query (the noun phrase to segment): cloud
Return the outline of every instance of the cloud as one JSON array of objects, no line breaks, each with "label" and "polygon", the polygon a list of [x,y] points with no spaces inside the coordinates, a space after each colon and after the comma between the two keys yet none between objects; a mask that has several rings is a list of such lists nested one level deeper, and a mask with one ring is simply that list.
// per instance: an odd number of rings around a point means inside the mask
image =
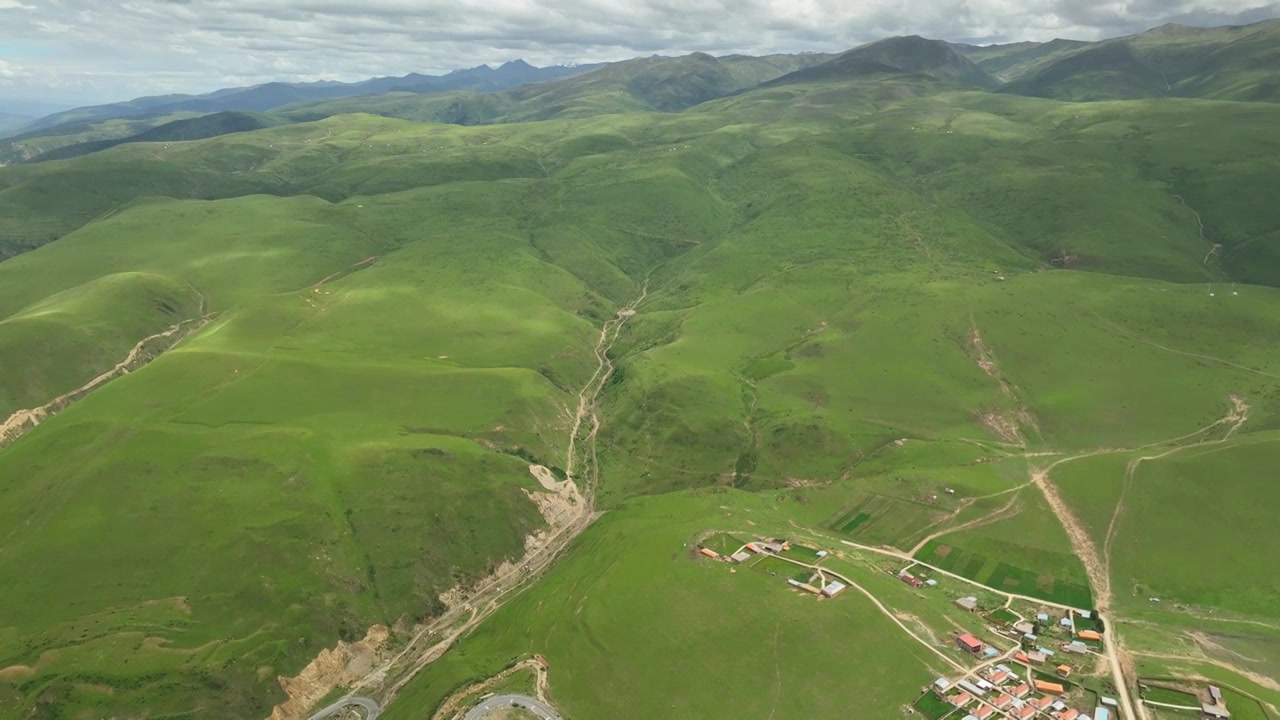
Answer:
[{"label": "cloud", "polygon": [[1135,32],[1171,21],[1206,25],[1240,23],[1280,16],[1280,3],[1257,0],[825,0],[360,0],[117,0],[0,0],[0,59],[14,46],[40,57],[12,70],[7,82],[39,96],[96,101],[167,92],[201,92],[224,86],[277,80],[354,79],[411,72],[438,72],[521,57],[535,64],[616,60],[638,55],[683,53],[698,50],[719,54],[841,50],[889,35],[915,34],[969,42],[994,42],[1061,37],[1094,39]]}]

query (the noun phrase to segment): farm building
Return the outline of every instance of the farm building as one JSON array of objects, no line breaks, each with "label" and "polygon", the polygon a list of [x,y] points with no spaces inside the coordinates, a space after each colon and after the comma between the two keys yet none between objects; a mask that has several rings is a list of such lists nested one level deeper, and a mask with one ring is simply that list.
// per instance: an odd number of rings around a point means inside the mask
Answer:
[{"label": "farm building", "polygon": [[976,612],[978,608],[978,602],[976,597],[963,597],[955,600],[955,605],[964,610],[971,612]]},{"label": "farm building", "polygon": [[745,551],[740,551],[730,556],[734,561],[738,563],[742,563],[748,561],[752,557],[751,554]]},{"label": "farm building", "polygon": [[718,553],[708,548],[703,547],[699,548],[699,552],[704,555],[711,558],[716,559],[720,557]]},{"label": "farm building", "polygon": [[1225,705],[1221,691],[1217,686],[1211,685],[1207,688],[1214,704],[1219,705]]},{"label": "farm building", "polygon": [[961,649],[974,654],[981,652],[982,648],[982,643],[977,638],[970,634],[966,633],[956,637],[956,643]]},{"label": "farm building", "polygon": [[1082,610],[1077,613],[1083,618],[1086,619],[1092,619],[1092,612],[1088,610]]},{"label": "farm building", "polygon": [[820,550],[816,552],[816,557],[820,558],[824,558],[825,557],[830,553],[824,550]]},{"label": "farm building", "polygon": [[949,681],[945,678],[940,677],[934,681],[933,686],[936,690],[940,691],[944,691],[948,689],[951,685]]},{"label": "farm building", "polygon": [[1062,694],[1065,690],[1064,686],[1060,684],[1041,680],[1035,680],[1034,682],[1035,686],[1038,691],[1053,694]]},{"label": "farm building", "polygon": [[995,689],[995,687],[989,680],[983,679],[979,679],[976,683],[978,687],[983,689],[985,691],[990,691]]},{"label": "farm building", "polygon": [[965,680],[961,680],[956,684],[961,688],[970,694],[976,697],[981,697],[987,694],[985,690]]},{"label": "farm building", "polygon": [[1231,715],[1226,707],[1218,705],[1202,704],[1202,715],[1207,718],[1212,718],[1224,720],[1230,719]]},{"label": "farm building", "polygon": [[1101,634],[1092,630],[1081,630],[1076,634],[1080,638],[1086,640],[1100,641],[1102,638]]},{"label": "farm building", "polygon": [[1084,655],[1088,653],[1088,646],[1079,641],[1075,641],[1063,647],[1065,652]]},{"label": "farm building", "polygon": [[822,588],[821,593],[827,597],[833,597],[846,589],[846,585],[837,581],[832,581]]},{"label": "farm building", "polygon": [[1047,661],[1047,656],[1039,652],[1032,652],[1027,655],[1029,663],[1038,664],[1042,664]]},{"label": "farm building", "polygon": [[1118,708],[1118,702],[1116,699],[1105,696],[1100,697],[1100,703],[1104,706],[1112,708]]},{"label": "farm building", "polygon": [[924,583],[911,574],[904,571],[897,577],[905,583],[913,587],[921,587]]},{"label": "farm building", "polygon": [[1020,635],[1033,634],[1035,629],[1034,624],[1029,621],[1020,621],[1015,623],[1013,627]]},{"label": "farm building", "polygon": [[775,542],[764,542],[759,544],[759,547],[763,548],[763,550],[772,553],[777,554],[781,553],[784,549],[783,545]]},{"label": "farm building", "polygon": [[1039,636],[1033,633],[1025,633],[1022,637],[1023,640],[1029,643],[1034,643],[1038,642]]}]

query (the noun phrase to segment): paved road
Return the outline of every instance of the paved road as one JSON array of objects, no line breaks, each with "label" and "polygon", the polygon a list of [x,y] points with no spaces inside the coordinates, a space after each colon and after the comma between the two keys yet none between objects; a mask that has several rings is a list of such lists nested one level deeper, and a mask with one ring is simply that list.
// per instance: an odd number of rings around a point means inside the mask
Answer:
[{"label": "paved road", "polygon": [[535,716],[548,720],[562,720],[552,707],[532,697],[521,695],[496,695],[485,700],[467,713],[464,720],[482,720],[491,712],[500,708],[516,705],[532,712]]},{"label": "paved road", "polygon": [[365,709],[367,720],[376,720],[380,713],[381,709],[378,703],[371,699],[360,697],[346,697],[312,715],[308,720],[321,720],[335,716],[338,712],[348,708],[360,707]]}]

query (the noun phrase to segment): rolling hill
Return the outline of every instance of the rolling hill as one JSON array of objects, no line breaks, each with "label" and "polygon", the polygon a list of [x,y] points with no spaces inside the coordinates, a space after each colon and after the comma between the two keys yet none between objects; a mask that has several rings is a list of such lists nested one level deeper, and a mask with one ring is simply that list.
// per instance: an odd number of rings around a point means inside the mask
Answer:
[{"label": "rolling hill", "polygon": [[[906,707],[938,709],[920,689],[978,664],[954,645],[956,632],[977,633],[1009,661],[1015,646],[988,628],[1048,611],[1105,623],[1107,649],[1075,665],[1067,700],[1082,707],[1170,676],[1190,688],[1210,679],[1231,689],[1234,712],[1278,706],[1280,587],[1265,572],[1280,434],[1280,211],[1266,190],[1280,183],[1280,104],[1179,97],[1104,100],[1108,93],[1137,92],[1160,34],[1119,44],[971,50],[909,36],[825,56],[643,58],[504,92],[394,93],[302,103],[264,117],[230,112],[162,125],[160,142],[125,142],[84,155],[0,168],[0,355],[0,538],[0,619],[0,720],[139,715],[300,718],[348,691],[383,702],[387,720],[430,717],[450,699],[492,691],[477,684],[527,660],[545,668],[548,696],[566,717],[887,717]],[[758,537],[789,538],[794,549],[741,567],[708,559],[699,546],[731,551]],[[1094,103],[1021,96],[992,79],[1000,72],[1043,78]],[[797,588],[822,570],[852,585],[823,600]],[[900,581],[908,568],[941,580],[932,590]],[[1267,28],[1210,32],[1240,42]],[[978,615],[954,606],[963,595],[979,601]]]},{"label": "rolling hill", "polygon": [[31,160],[39,162],[72,158],[100,151],[126,143],[175,142],[196,140],[262,129],[281,124],[281,120],[265,114],[235,111],[226,111],[170,122],[127,137],[94,141],[69,145],[42,153]]},{"label": "rolling hill", "polygon": [[1169,25],[1136,35],[1070,49],[1060,43],[1051,50],[1047,44],[1023,52],[1037,59],[1005,73],[1012,80],[1002,90],[1012,93],[1073,101],[1162,97],[1190,97],[1227,100],[1280,102],[1280,86],[1275,79],[1280,67],[1280,19],[1245,26],[1208,29]]}]

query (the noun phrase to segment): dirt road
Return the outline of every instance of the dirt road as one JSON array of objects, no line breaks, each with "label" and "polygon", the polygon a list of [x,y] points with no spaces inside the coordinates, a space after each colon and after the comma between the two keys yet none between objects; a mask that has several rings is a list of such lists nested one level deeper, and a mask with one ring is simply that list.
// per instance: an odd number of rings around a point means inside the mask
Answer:
[{"label": "dirt road", "polygon": [[[647,282],[639,296],[618,311],[614,317],[602,325],[593,351],[598,365],[580,392],[567,443],[566,460],[567,484],[581,487],[581,501],[573,505],[576,511],[560,513],[560,523],[536,544],[528,548],[525,555],[467,591],[464,598],[441,616],[421,627],[401,652],[351,687],[352,694],[366,694],[378,699],[385,708],[420,670],[443,655],[457,640],[495,612],[502,604],[552,563],[568,545],[598,516],[594,510],[594,493],[598,478],[595,443],[601,423],[596,402],[615,369],[609,353],[625,325],[635,314],[635,309],[647,296]],[[533,470],[545,488],[545,474]],[[584,435],[584,425],[590,428]]]}]

